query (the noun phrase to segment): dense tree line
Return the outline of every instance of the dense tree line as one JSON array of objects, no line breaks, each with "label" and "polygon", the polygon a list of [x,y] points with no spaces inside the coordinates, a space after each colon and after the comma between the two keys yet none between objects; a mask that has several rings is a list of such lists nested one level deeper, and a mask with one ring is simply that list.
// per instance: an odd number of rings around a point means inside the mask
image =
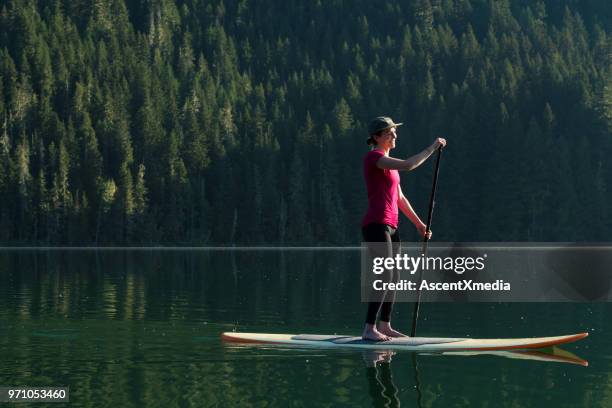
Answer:
[{"label": "dense tree line", "polygon": [[[440,134],[450,140],[443,164],[434,231],[441,240],[609,240],[612,224],[607,204],[612,196],[612,39],[612,11],[608,0],[460,0],[370,1],[126,0],[0,0],[0,243],[13,245],[282,244],[354,244],[360,240],[359,226],[366,204],[361,167],[368,118],[384,113],[408,124],[400,129],[396,157],[418,152]],[[423,214],[431,175],[425,167],[403,177],[403,189]]]}]

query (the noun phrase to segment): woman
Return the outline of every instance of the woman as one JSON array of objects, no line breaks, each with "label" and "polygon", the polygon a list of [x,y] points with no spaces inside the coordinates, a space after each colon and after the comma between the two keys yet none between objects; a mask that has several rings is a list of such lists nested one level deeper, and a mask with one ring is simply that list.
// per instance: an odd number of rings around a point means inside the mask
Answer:
[{"label": "woman", "polygon": [[[394,257],[394,247],[398,246],[400,239],[398,231],[398,208],[407,216],[417,229],[420,235],[429,239],[431,235],[431,231],[426,231],[427,227],[416,214],[408,200],[403,194],[399,183],[400,179],[398,170],[412,170],[418,167],[440,147],[445,147],[446,141],[442,138],[437,138],[432,145],[418,154],[404,160],[389,157],[389,151],[395,147],[397,137],[396,128],[403,123],[394,123],[392,118],[381,116],[374,119],[369,126],[369,137],[366,142],[374,148],[364,157],[364,172],[368,195],[368,210],[362,222],[362,230],[364,242],[379,242],[386,243],[383,256]],[[388,340],[393,337],[404,337],[405,335],[393,329],[390,322],[395,295],[395,291],[387,291],[378,301],[374,299],[369,302],[365,326],[362,336],[363,340],[382,341]],[[390,271],[395,276],[387,276],[389,280],[397,281],[399,277],[397,271]],[[376,317],[380,310],[380,326],[376,328]],[[371,249],[380,247],[372,245]]]}]

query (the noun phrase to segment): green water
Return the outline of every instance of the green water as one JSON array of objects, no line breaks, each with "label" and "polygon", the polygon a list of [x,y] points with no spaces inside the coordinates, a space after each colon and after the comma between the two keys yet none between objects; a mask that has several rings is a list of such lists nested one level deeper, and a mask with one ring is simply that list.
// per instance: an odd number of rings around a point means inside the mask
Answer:
[{"label": "green water", "polygon": [[[70,406],[118,407],[301,406],[543,407],[604,407],[612,405],[612,344],[609,303],[423,304],[419,329],[420,336],[473,337],[533,337],[589,331],[589,339],[562,347],[588,361],[589,367],[560,363],[518,360],[484,355],[465,356],[416,355],[404,351],[386,358],[391,361],[375,363],[381,354],[350,351],[239,347],[220,343],[220,332],[233,330],[262,332],[359,334],[366,309],[359,299],[359,251],[313,251],[241,250],[231,251],[105,250],[5,250],[0,252],[0,386],[70,386]],[[396,327],[409,331],[412,304],[396,304],[394,320]],[[37,403],[28,405],[57,407],[63,405]]]}]

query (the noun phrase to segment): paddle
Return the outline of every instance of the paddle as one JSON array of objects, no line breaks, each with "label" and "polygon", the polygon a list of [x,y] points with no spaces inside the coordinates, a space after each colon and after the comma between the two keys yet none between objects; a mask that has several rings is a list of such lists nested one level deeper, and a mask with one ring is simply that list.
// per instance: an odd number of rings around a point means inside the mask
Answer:
[{"label": "paddle", "polygon": [[[435,196],[437,185],[442,148],[441,145],[437,150],[437,157],[435,166],[435,170],[430,198],[426,228],[426,232],[430,231],[434,206],[435,204]],[[412,327],[410,336],[415,338],[420,305],[421,292],[419,288],[423,277],[423,267],[419,271],[419,285],[417,288],[417,299],[414,307]],[[428,238],[426,233],[423,239],[422,253],[426,258],[427,254]]]}]

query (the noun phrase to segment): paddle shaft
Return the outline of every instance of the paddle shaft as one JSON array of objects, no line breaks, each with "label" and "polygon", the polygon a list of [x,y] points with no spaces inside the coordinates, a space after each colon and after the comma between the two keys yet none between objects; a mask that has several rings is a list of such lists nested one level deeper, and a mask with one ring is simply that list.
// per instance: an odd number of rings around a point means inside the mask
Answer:
[{"label": "paddle shaft", "polygon": [[[432,188],[430,198],[427,221],[426,228],[426,233],[423,239],[423,243],[422,252],[425,258],[427,255],[428,239],[427,234],[430,230],[435,202],[435,197],[437,186],[442,147],[437,148],[437,155]],[[417,299],[414,305],[413,319],[411,333],[411,337],[415,337],[420,305],[420,301],[421,295],[420,286],[423,276],[423,268],[420,268],[418,280],[419,284],[417,287]]]}]

